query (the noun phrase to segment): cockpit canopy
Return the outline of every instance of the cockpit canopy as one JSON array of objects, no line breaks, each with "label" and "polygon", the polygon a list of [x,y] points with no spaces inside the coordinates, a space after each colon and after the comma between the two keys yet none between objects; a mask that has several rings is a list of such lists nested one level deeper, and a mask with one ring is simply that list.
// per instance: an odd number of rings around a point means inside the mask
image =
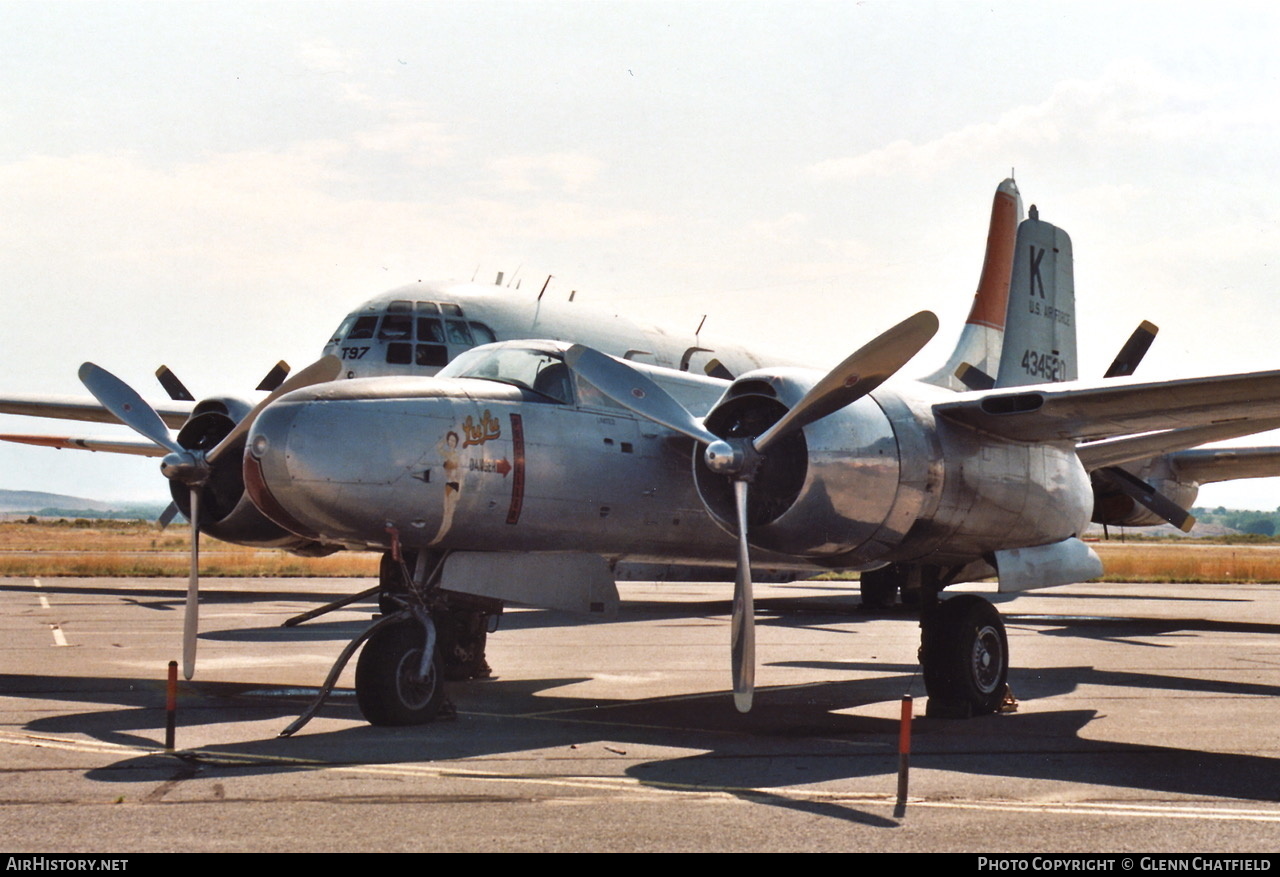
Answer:
[{"label": "cockpit canopy", "polygon": [[563,360],[564,345],[548,342],[507,342],[479,347],[463,353],[439,372],[439,377],[471,378],[495,381],[531,390],[556,402],[570,404],[574,401],[573,384],[568,367]]},{"label": "cockpit canopy", "polygon": [[[564,353],[571,345],[565,342],[532,340],[503,342],[481,346],[462,354],[439,372],[440,378],[464,378],[495,381],[532,391],[540,400],[614,412],[625,410],[588,381],[572,372],[564,361]],[[705,415],[727,387],[727,381],[638,363],[628,363],[630,367],[646,375],[665,389],[687,409],[700,417]]]}]

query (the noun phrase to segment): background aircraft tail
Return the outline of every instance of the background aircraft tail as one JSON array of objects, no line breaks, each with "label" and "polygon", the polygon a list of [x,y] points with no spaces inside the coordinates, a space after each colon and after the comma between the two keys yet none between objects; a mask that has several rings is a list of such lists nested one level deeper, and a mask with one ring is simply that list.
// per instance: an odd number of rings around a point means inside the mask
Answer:
[{"label": "background aircraft tail", "polygon": [[978,286],[971,309],[956,347],[943,368],[921,380],[928,383],[960,391],[986,387],[969,385],[957,373],[990,387],[990,378],[984,382],[981,375],[994,375],[1000,363],[1017,229],[1023,218],[1023,209],[1019,191],[1014,180],[1008,177],[999,185],[994,196],[984,261]]}]

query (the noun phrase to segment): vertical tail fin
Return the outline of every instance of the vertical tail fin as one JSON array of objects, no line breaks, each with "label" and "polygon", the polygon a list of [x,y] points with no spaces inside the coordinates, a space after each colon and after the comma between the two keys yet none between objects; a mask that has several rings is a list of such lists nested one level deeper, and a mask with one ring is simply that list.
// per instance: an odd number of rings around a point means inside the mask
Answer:
[{"label": "vertical tail fin", "polygon": [[[970,312],[956,347],[944,366],[938,371],[924,378],[925,382],[960,391],[973,388],[969,382],[982,380],[984,375],[994,375],[1000,363],[1017,229],[1023,217],[1021,197],[1014,179],[1008,178],[999,185],[994,196],[984,261],[978,286]],[[967,381],[962,381],[956,373],[968,375]]]},{"label": "vertical tail fin", "polygon": [[1076,321],[1071,240],[1065,231],[1039,219],[1036,208],[1032,206],[1029,218],[1019,226],[1005,326],[1004,344],[995,386],[1006,387],[1075,380],[1077,375]]}]

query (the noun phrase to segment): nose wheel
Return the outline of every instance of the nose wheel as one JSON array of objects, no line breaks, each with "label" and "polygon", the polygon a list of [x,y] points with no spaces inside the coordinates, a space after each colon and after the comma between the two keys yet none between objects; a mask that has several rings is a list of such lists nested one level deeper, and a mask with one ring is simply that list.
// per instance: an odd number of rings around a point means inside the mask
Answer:
[{"label": "nose wheel", "polygon": [[[424,644],[423,627],[416,621],[407,619],[374,633],[365,645],[357,662],[356,675],[356,696],[359,707],[366,720],[375,725],[398,726],[422,724],[438,715],[446,702],[444,694],[444,677],[436,644],[433,624]],[[429,656],[425,661],[424,652]]]},{"label": "nose wheel", "polygon": [[997,712],[1004,703],[1009,664],[1007,635],[1000,615],[991,603],[977,595],[967,594],[942,601],[922,616],[922,640],[920,654],[928,700],[927,714],[932,717],[963,718]]}]

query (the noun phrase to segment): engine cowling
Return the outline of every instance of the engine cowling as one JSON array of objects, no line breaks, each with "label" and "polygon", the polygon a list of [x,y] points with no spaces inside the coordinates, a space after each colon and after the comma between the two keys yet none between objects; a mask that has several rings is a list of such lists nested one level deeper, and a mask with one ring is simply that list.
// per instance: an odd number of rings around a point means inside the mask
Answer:
[{"label": "engine cowling", "polygon": [[[241,440],[221,457],[201,490],[200,531],[227,542],[256,547],[283,549],[302,556],[322,556],[335,552],[337,548],[302,538],[284,529],[263,515],[246,493],[243,470],[245,441]],[[177,436],[178,444],[187,449],[207,451],[216,446],[249,411],[250,406],[241,400],[225,397],[201,400]],[[171,479],[169,485],[173,501],[184,515],[190,518],[190,490],[186,485]]]},{"label": "engine cowling", "polygon": [[[901,540],[903,534],[885,526],[894,516],[901,471],[898,443],[890,420],[873,397],[867,396],[784,437],[770,448],[748,487],[750,541],[759,547],[821,563],[848,566],[877,563]],[[704,421],[708,430],[723,438],[758,437],[802,397],[812,383],[812,376],[800,371],[790,373],[748,374],[737,380]],[[734,504],[731,481],[711,471],[698,454],[695,464],[695,478],[699,494],[712,517],[727,531],[734,532]]]}]

